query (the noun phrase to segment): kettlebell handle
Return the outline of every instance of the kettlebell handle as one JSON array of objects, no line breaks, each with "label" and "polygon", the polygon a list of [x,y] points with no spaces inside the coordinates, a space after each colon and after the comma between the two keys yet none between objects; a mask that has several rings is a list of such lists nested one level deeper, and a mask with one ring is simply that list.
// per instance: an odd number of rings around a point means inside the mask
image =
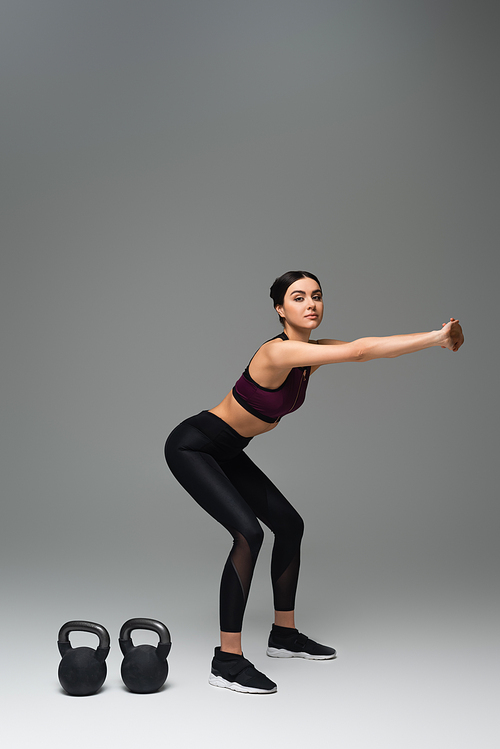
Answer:
[{"label": "kettlebell handle", "polygon": [[169,631],[165,624],[157,620],[146,618],[134,618],[125,622],[120,629],[119,642],[121,650],[124,655],[134,647],[131,638],[131,631],[138,629],[152,631],[159,635],[159,643],[157,647],[158,655],[162,658],[166,658],[170,652],[171,644],[171,639]]},{"label": "kettlebell handle", "polygon": [[96,659],[102,663],[105,661],[110,650],[110,636],[107,630],[102,625],[93,622],[78,620],[74,620],[66,623],[61,627],[58,637],[58,648],[62,657],[72,648],[69,638],[69,634],[74,631],[84,631],[98,636],[99,640],[99,644],[96,650]]}]

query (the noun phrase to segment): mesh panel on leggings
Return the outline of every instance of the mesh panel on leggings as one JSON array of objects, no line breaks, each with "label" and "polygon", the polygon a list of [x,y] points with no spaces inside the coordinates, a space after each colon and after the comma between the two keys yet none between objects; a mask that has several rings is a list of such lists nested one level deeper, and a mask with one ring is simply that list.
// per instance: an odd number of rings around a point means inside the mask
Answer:
[{"label": "mesh panel on leggings", "polygon": [[274,603],[274,607],[276,611],[291,611],[295,609],[295,597],[300,564],[300,550],[297,550],[291,561],[283,572],[276,579],[276,566],[273,553],[273,559],[271,565],[271,574],[273,587]]},{"label": "mesh panel on leggings", "polygon": [[243,616],[250,588],[257,553],[253,556],[248,542],[243,535],[234,529],[228,528],[234,539],[234,543],[225,565],[221,581],[220,612],[221,630],[225,632],[237,632],[241,631]]}]

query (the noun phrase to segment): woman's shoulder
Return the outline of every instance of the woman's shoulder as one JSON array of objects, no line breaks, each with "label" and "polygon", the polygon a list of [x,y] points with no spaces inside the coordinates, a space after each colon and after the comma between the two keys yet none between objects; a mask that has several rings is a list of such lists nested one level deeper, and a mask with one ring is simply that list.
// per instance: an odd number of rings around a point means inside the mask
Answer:
[{"label": "woman's shoulder", "polygon": [[251,366],[260,365],[269,366],[272,359],[272,352],[276,351],[276,347],[281,346],[288,341],[288,339],[285,333],[281,333],[263,342],[255,352],[249,362],[247,369]]},{"label": "woman's shoulder", "polygon": [[259,347],[256,352],[256,354],[265,349],[274,346],[283,344],[285,341],[289,341],[285,333],[281,333],[263,342]]},{"label": "woman's shoulder", "polygon": [[261,364],[268,367],[280,369],[290,369],[290,365],[281,363],[281,359],[280,348],[284,352],[287,347],[297,345],[304,346],[310,344],[318,344],[319,341],[298,342],[289,339],[284,332],[268,340],[261,345],[252,358],[251,362]]}]

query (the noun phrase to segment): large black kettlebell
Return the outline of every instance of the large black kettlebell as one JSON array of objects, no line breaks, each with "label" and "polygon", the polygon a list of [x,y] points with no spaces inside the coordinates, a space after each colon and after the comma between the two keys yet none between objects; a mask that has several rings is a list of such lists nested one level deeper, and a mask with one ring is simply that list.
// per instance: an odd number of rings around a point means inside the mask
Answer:
[{"label": "large black kettlebell", "polygon": [[[164,624],[156,620],[144,618],[133,618],[124,623],[120,631],[119,644],[124,657],[121,668],[122,679],[130,691],[137,693],[149,693],[156,692],[164,683],[168,674],[168,664],[166,660],[171,648],[171,640],[169,631]],[[159,635],[159,642],[156,647],[146,644],[134,646],[131,637],[131,632],[136,629],[140,629],[153,631]]]},{"label": "large black kettlebell", "polygon": [[[59,665],[58,674],[61,685],[69,695],[84,696],[96,693],[104,683],[107,672],[105,660],[110,650],[110,637],[108,632],[101,624],[85,621],[69,621],[61,627],[58,637],[58,646],[62,659]],[[81,647],[73,648],[69,640],[69,634],[74,631],[83,631],[97,635],[99,639],[99,644],[96,650],[89,647]]]}]

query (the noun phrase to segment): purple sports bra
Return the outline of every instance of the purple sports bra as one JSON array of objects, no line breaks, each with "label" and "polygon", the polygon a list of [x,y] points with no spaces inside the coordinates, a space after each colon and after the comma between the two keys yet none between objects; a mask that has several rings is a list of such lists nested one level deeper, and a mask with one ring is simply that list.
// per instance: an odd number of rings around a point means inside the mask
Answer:
[{"label": "purple sports bra", "polygon": [[[285,415],[298,409],[304,403],[311,367],[293,367],[285,380],[277,389],[270,389],[261,386],[252,379],[249,372],[249,364],[233,388],[232,393],[236,401],[251,414],[268,423],[276,423]],[[289,340],[284,332],[269,340],[277,338]]]}]

